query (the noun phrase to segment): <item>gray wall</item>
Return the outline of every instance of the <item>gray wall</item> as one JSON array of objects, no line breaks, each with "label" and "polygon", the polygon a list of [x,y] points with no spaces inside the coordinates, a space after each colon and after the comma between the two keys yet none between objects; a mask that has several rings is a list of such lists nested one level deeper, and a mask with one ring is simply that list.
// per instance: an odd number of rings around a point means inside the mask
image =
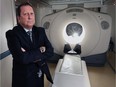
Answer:
[{"label": "gray wall", "polygon": [[[1,87],[1,60],[0,62],[0,87]],[[1,0],[0,1],[0,27],[1,25]],[[0,53],[1,51],[1,41],[0,42]],[[0,28],[0,38],[1,36],[1,26]],[[1,37],[0,39],[1,40]],[[1,57],[1,56],[0,55],[0,57]]]},{"label": "gray wall", "polygon": [[7,58],[3,58],[3,53],[4,55],[7,50],[8,50],[5,36],[5,32],[9,29],[12,29],[13,27],[16,23],[15,11],[15,7],[14,0],[0,0],[0,22],[1,20],[0,25],[0,87],[11,87],[12,73],[12,59],[11,55],[6,57]]},{"label": "gray wall", "polygon": [[[115,35],[116,29],[116,16],[115,18],[116,14],[116,5],[108,5],[104,6],[101,10],[101,12],[109,14],[112,18],[112,25],[111,36],[114,43],[116,45],[116,34]],[[115,45],[115,48],[114,49],[116,53],[116,47]]]},{"label": "gray wall", "polygon": [[[108,14],[110,14],[112,18],[112,30],[111,34],[113,41],[115,44],[116,45],[115,39],[116,41],[116,33],[115,35],[116,29],[116,21],[115,23],[116,20],[115,15],[116,9],[115,11],[116,6],[112,5],[109,5],[108,8]],[[114,49],[116,53],[116,47],[115,45],[115,49]]]},{"label": "gray wall", "polygon": [[36,26],[41,26],[41,21],[44,16],[52,13],[52,11],[51,7],[48,7],[38,4],[36,10],[35,9],[36,17]]},{"label": "gray wall", "polygon": [[[115,44],[116,46],[116,42],[115,39],[116,41],[116,36],[115,31],[116,33],[116,21],[115,23],[116,19],[115,16],[116,8],[115,10],[116,6],[112,5],[109,5],[108,8],[107,12],[109,13],[107,14],[110,14],[112,18],[112,28],[111,35],[112,39]],[[116,47],[115,45],[115,49],[114,49],[116,53]]]},{"label": "gray wall", "polygon": [[115,6],[115,54],[116,52],[116,4]]}]

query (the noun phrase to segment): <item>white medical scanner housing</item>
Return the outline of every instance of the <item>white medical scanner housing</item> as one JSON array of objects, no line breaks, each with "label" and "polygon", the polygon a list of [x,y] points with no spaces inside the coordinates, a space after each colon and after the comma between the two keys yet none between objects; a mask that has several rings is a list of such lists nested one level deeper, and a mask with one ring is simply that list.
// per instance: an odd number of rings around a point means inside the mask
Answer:
[{"label": "white medical scanner housing", "polygon": [[54,48],[55,53],[60,55],[64,55],[63,51],[65,43],[69,43],[72,49],[73,49],[76,44],[80,44],[81,46],[82,54],[81,52],[81,57],[89,56],[90,55],[99,54],[103,53],[107,51],[110,39],[111,27],[111,18],[109,15],[95,12],[83,8],[77,7],[71,7],[73,8],[68,8],[64,10],[57,12],[53,14],[48,15],[44,17],[43,17],[42,21],[42,25],[45,29],[49,40],[51,41],[52,45]]}]

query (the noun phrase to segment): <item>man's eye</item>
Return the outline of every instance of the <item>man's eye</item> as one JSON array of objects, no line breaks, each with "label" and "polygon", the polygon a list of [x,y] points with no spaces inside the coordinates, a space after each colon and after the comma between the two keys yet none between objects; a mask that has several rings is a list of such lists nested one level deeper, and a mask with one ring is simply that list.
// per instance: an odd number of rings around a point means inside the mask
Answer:
[{"label": "man's eye", "polygon": [[31,13],[32,16],[34,13]]},{"label": "man's eye", "polygon": [[27,13],[24,13],[24,15],[27,15]]},{"label": "man's eye", "polygon": [[28,15],[29,14],[33,15],[35,13],[24,13],[24,15]]}]

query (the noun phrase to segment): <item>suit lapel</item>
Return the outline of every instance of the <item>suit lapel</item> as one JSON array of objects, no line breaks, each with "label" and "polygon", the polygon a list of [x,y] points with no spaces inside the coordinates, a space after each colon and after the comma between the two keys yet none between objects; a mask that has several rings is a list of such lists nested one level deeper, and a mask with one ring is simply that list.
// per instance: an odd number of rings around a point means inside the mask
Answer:
[{"label": "suit lapel", "polygon": [[19,25],[19,26],[16,27],[16,29],[14,29],[15,32],[18,36],[21,41],[21,43],[23,43],[30,48],[34,48],[38,46],[39,46],[40,43],[37,42],[42,42],[38,40],[40,40],[39,35],[40,37],[39,32],[39,30],[35,27],[33,27],[32,32],[32,37],[33,41],[32,43],[29,36],[23,28],[23,27]]},{"label": "suit lapel", "polygon": [[21,39],[25,39],[24,40],[27,44],[28,46],[28,44],[31,45],[32,43],[29,36],[23,28],[24,27],[19,26],[16,33],[17,33],[17,34]]}]

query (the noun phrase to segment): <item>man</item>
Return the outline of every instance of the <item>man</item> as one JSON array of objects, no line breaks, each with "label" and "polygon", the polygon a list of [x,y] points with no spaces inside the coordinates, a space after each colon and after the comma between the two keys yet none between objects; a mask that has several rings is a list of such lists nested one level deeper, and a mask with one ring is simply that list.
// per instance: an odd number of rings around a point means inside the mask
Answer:
[{"label": "man", "polygon": [[[45,33],[44,28],[40,27],[38,27],[34,26],[35,22],[35,15],[32,6],[28,3],[22,3],[17,9],[17,13],[18,25],[13,28],[13,29],[6,32],[6,35],[8,47],[13,57],[13,67],[12,72],[13,70],[12,77],[12,87],[44,87],[44,74],[46,74],[47,79],[53,84],[52,79],[50,76],[49,70],[45,60],[53,55],[53,49]],[[31,33],[28,35],[27,31]]]}]

